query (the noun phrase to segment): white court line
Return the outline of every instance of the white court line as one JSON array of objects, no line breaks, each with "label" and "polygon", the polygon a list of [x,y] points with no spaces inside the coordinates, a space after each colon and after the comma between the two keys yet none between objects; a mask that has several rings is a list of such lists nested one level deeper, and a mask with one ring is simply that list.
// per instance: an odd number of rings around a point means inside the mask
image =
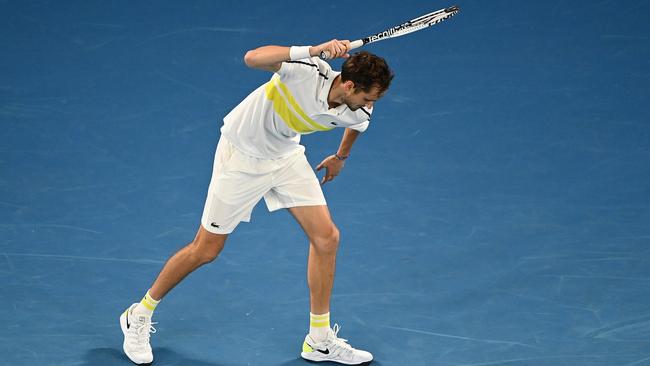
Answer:
[{"label": "white court line", "polygon": [[254,32],[254,30],[247,28],[223,27],[195,27],[191,28],[180,29],[156,35],[149,38],[139,45],[158,39],[167,37],[173,35],[191,32],[206,32],[229,33],[245,33]]},{"label": "white court line", "polygon": [[0,253],[3,255],[10,257],[27,257],[47,259],[62,260],[84,260],[97,261],[120,262],[132,263],[149,264],[164,264],[166,261],[147,259],[134,259],[120,258],[102,257],[80,256],[65,255],[47,254],[14,253]]},{"label": "white court line", "polygon": [[15,227],[22,227],[45,228],[58,228],[67,229],[85,232],[97,234],[102,234],[102,232],[97,231],[81,227],[69,225],[55,224],[12,224],[0,223],[0,227],[5,227],[11,229]]},{"label": "white court line", "polygon": [[497,340],[475,338],[453,335],[433,332],[414,329],[399,327],[384,325],[380,325],[381,327],[398,330],[414,333],[434,336],[448,338],[479,342],[511,345],[516,345],[529,348],[538,349],[540,348],[523,343],[518,342]]}]

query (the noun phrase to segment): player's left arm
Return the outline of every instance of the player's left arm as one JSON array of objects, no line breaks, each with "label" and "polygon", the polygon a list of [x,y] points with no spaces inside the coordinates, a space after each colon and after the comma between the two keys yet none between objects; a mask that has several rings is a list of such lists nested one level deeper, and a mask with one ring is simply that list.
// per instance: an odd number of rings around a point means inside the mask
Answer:
[{"label": "player's left arm", "polygon": [[325,167],[326,172],[320,183],[324,184],[332,180],[339,175],[345,164],[345,160],[350,154],[351,149],[353,145],[360,133],[360,132],[350,128],[346,128],[339,147],[336,154],[326,157],[316,168],[318,172]]}]

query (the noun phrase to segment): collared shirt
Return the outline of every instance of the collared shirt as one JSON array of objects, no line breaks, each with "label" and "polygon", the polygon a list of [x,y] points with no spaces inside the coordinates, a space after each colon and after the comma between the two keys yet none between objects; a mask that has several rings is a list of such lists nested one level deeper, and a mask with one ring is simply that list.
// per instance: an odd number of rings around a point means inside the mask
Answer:
[{"label": "collared shirt", "polygon": [[361,132],[365,131],[368,126],[372,109],[363,107],[353,112],[345,103],[335,108],[330,108],[327,100],[333,81],[340,73],[332,70],[328,63],[314,57],[301,60],[284,62],[268,83],[263,84],[250,94],[224,118],[224,125],[220,132],[237,148],[248,155],[264,159],[276,159],[285,157],[305,148],[299,144],[300,135],[330,130],[336,127],[351,128]]}]

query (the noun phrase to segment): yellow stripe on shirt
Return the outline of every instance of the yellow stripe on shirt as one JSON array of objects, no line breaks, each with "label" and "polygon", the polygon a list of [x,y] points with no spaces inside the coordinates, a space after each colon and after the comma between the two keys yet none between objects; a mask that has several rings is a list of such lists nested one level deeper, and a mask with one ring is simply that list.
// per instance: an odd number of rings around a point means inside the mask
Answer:
[{"label": "yellow stripe on shirt", "polygon": [[274,110],[291,130],[296,132],[305,134],[317,131],[325,131],[333,129],[321,125],[310,118],[306,114],[299,105],[285,84],[281,82],[276,75],[266,85],[265,90],[267,98],[272,101]]}]

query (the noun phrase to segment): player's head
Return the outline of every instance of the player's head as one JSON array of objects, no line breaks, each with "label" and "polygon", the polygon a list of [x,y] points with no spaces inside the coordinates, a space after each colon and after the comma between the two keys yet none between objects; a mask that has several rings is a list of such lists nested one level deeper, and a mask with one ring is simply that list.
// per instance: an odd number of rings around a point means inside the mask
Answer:
[{"label": "player's head", "polygon": [[384,59],[368,52],[363,51],[354,54],[345,60],[342,66],[341,77],[341,82],[347,85],[347,93],[345,98],[345,102],[353,111],[364,106],[372,106],[377,99],[381,98],[389,87],[394,75]]}]

